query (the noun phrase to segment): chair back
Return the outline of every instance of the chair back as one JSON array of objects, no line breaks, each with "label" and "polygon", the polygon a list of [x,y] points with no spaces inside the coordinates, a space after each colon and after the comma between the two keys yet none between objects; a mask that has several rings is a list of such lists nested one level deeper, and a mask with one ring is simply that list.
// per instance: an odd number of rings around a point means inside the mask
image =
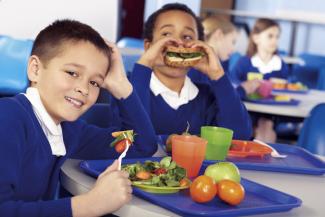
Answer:
[{"label": "chair back", "polygon": [[325,90],[325,66],[320,69],[318,78],[317,87],[318,90]]},{"label": "chair back", "polygon": [[306,149],[315,154],[324,155],[325,157],[325,103],[321,104],[320,104],[313,108],[311,112],[309,117],[305,119],[303,126],[298,139],[298,146],[300,146]]},{"label": "chair back", "polygon": [[302,65],[295,65],[293,68],[292,72],[293,80],[301,82],[309,87],[314,89],[317,88],[320,71],[324,66],[325,68],[325,56],[319,55],[310,54],[306,53],[303,53],[298,56],[305,61],[305,65],[301,66]]},{"label": "chair back", "polygon": [[134,48],[140,49],[144,49],[144,43],[143,39],[134,38],[130,37],[123,37],[125,38],[121,38],[117,43],[118,48],[119,47]]},{"label": "chair back", "polygon": [[27,68],[27,64],[30,53],[32,48],[33,42],[32,40],[20,40],[12,38],[8,36],[0,36],[0,96],[8,96],[17,94],[25,91],[28,85]]}]

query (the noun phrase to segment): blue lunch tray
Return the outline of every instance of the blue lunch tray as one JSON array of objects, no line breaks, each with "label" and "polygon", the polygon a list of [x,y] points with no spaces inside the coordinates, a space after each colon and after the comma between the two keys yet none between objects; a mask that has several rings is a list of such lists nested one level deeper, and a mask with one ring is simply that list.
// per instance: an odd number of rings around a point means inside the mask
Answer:
[{"label": "blue lunch tray", "polygon": [[[237,216],[250,215],[288,211],[301,205],[302,201],[295,197],[249,180],[242,178],[241,183],[245,189],[245,198],[238,206],[232,206],[222,202],[217,196],[211,201],[207,203],[197,203],[192,200],[189,193],[189,189],[178,191],[180,192],[169,194],[157,194],[149,193],[135,187],[133,189],[133,194],[152,203],[165,208],[182,216],[203,216],[207,217],[218,216]],[[96,177],[109,165],[114,161],[112,160],[89,160],[80,162],[80,167],[89,175]],[[156,161],[160,161],[161,158],[143,158],[141,159],[127,159],[123,160],[124,164],[143,162],[146,160]]]},{"label": "blue lunch tray", "polygon": [[[241,169],[253,170],[268,171],[278,172],[293,173],[306,174],[313,175],[321,175],[325,174],[325,162],[315,156],[311,153],[304,149],[300,147],[292,145],[280,144],[269,144],[274,148],[281,154],[287,155],[287,158],[274,158],[269,155],[264,156],[264,158],[258,157],[247,157],[245,158],[227,157],[226,161],[230,161],[237,165]],[[204,160],[203,167],[205,167],[211,164],[219,161],[214,160]]]},{"label": "blue lunch tray", "polygon": [[273,89],[272,92],[275,93],[281,93],[296,94],[308,94],[309,90],[308,89],[304,90],[298,90],[282,89]]},{"label": "blue lunch tray", "polygon": [[300,102],[301,101],[294,99],[289,100],[291,101],[277,101],[272,98],[256,99],[257,100],[253,99],[246,98],[245,101],[248,102],[259,104],[272,105],[282,105],[293,106],[297,106]]}]

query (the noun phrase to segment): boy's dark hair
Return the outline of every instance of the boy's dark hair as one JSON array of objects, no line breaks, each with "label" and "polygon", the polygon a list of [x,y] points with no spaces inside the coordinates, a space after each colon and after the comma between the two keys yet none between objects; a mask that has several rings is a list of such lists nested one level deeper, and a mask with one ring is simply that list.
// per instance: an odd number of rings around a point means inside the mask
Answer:
[{"label": "boy's dark hair", "polygon": [[165,12],[173,10],[178,10],[186,13],[192,16],[195,20],[197,27],[198,36],[199,40],[204,40],[204,29],[200,19],[196,16],[192,10],[185,5],[184,4],[176,3],[170,3],[172,4],[167,4],[163,6],[163,7],[151,14],[147,20],[144,25],[143,37],[151,42],[153,38],[153,32],[157,18],[159,15]]},{"label": "boy's dark hair", "polygon": [[63,20],[58,20],[54,22],[39,32],[35,40],[32,48],[31,55],[35,55],[39,57],[43,64],[47,64],[50,60],[59,54],[62,50],[64,43],[69,42],[76,43],[82,41],[89,42],[95,46],[98,50],[105,54],[110,62],[111,58],[111,49],[105,42],[98,32],[91,27],[78,21],[65,19]]}]

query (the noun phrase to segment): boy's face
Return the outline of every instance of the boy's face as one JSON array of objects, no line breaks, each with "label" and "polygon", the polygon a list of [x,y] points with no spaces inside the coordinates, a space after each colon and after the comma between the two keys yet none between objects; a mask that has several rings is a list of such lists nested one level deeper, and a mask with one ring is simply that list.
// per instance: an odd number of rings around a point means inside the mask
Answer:
[{"label": "boy's face", "polygon": [[45,65],[39,60],[37,56],[32,56],[29,61],[28,72],[28,76],[32,83],[32,86],[37,88],[40,94],[41,99],[47,111],[57,124],[63,121],[74,121],[84,113],[88,108],[94,104],[99,94],[100,87],[103,82],[107,72],[109,61],[105,54],[99,51],[95,46],[88,42],[79,42],[75,43],[67,42],[63,47],[60,53],[53,58]]},{"label": "boy's face", "polygon": [[[167,37],[172,37],[180,40],[184,43],[194,40],[198,40],[198,34],[196,22],[194,18],[190,15],[184,12],[177,10],[173,10],[162,13],[158,16],[155,23],[153,33],[153,39],[151,44],[153,44],[160,39]],[[184,77],[189,69],[187,68],[176,68],[165,66],[155,67],[155,72],[159,71],[162,74],[169,77]]]}]

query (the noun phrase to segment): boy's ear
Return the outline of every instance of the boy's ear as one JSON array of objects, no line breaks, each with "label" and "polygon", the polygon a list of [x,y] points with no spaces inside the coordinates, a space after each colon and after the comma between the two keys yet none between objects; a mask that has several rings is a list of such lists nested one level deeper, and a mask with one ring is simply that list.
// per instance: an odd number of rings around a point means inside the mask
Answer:
[{"label": "boy's ear", "polygon": [[150,47],[151,43],[148,39],[144,39],[144,50],[147,51]]},{"label": "boy's ear", "polygon": [[30,80],[31,84],[36,83],[37,83],[39,76],[40,72],[41,62],[39,58],[37,56],[33,55],[29,57],[27,69],[28,79]]}]

